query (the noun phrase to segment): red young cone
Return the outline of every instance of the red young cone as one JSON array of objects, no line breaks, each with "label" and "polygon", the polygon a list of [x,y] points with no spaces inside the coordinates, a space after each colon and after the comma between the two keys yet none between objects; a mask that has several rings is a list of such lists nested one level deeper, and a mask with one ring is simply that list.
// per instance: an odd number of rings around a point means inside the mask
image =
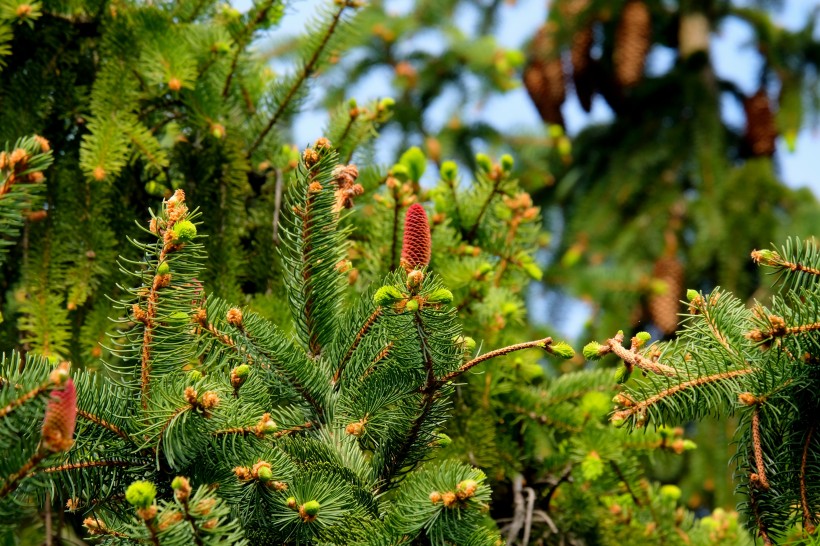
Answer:
[{"label": "red young cone", "polygon": [[401,262],[402,266],[408,271],[418,268],[426,267],[429,263],[431,255],[431,236],[428,218],[424,209],[420,204],[413,204],[408,208],[405,219],[403,243]]},{"label": "red young cone", "polygon": [[52,391],[50,399],[46,407],[42,428],[42,447],[51,452],[59,452],[68,450],[72,445],[77,413],[76,402],[76,391],[73,381],[70,377],[61,389]]}]

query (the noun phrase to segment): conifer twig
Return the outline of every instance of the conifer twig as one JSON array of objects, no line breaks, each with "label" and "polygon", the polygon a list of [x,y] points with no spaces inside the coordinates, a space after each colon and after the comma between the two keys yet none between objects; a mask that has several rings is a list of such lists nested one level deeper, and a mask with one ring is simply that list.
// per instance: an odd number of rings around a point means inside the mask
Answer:
[{"label": "conifer twig", "polygon": [[27,402],[45,393],[53,384],[50,379],[19,397],[13,400],[0,410],[0,420]]},{"label": "conifer twig", "polygon": [[753,262],[775,267],[780,267],[794,271],[799,271],[820,277],[820,269],[815,268],[796,262],[791,262],[785,259],[775,252],[766,250],[762,251],[756,250],[751,253]]},{"label": "conifer twig", "polygon": [[241,36],[236,40],[237,46],[237,50],[233,57],[226,81],[221,94],[223,98],[227,97],[229,92],[231,83],[237,68],[238,62],[241,55],[243,53],[255,30],[256,26],[264,20],[269,10],[277,0],[267,0],[265,4],[257,12],[253,20],[248,23],[243,29]]},{"label": "conifer twig", "polygon": [[758,533],[763,540],[765,546],[775,546],[769,535],[767,525],[763,522],[756,496],[757,496],[755,487],[753,486],[749,488],[749,493],[750,505],[752,509],[752,512],[755,518]]},{"label": "conifer twig", "polygon": [[[99,467],[121,467],[140,466],[144,463],[134,461],[118,460],[93,460],[74,463],[68,463],[61,465],[44,468],[38,472],[49,473],[53,473],[81,469]],[[37,472],[33,472],[28,475],[35,475]]]},{"label": "conifer twig", "polygon": [[660,392],[625,409],[615,412],[612,417],[613,420],[625,419],[630,416],[641,411],[665,398],[673,395],[689,388],[695,388],[710,383],[733,378],[754,372],[753,368],[743,368],[714,374],[683,382],[672,386]]},{"label": "conifer twig", "polygon": [[550,346],[552,343],[552,338],[548,337],[540,340],[521,343],[494,350],[479,356],[465,363],[456,370],[445,375],[438,380],[438,384],[443,384],[457,377],[470,369],[476,365],[493,358],[521,350],[538,347],[550,351]]},{"label": "conifer twig", "polygon": [[659,375],[664,375],[670,377],[674,377],[678,375],[677,371],[673,368],[669,366],[655,362],[642,356],[636,351],[626,349],[623,345],[624,335],[620,331],[615,337],[609,339],[605,342],[609,349],[605,352],[612,352],[630,366],[634,366],[644,370],[652,372]]},{"label": "conifer twig", "polygon": [[801,502],[803,514],[803,526],[809,534],[814,534],[816,527],[814,523],[814,517],[810,508],[808,499],[806,479],[806,471],[809,448],[814,430],[813,424],[808,431],[806,440],[804,446],[801,463],[800,474],[800,488]]},{"label": "conifer twig", "polygon": [[313,73],[324,50],[337,27],[345,10],[349,5],[348,0],[344,0],[334,14],[330,24],[326,30],[319,44],[308,61],[304,66],[296,79],[266,125],[251,145],[247,152],[247,156],[252,155],[261,144],[285,112],[290,102],[295,96],[303,84]]},{"label": "conifer twig", "polygon": [[3,498],[16,488],[19,481],[28,476],[31,471],[44,459],[49,455],[48,451],[39,448],[23,465],[20,469],[9,476],[4,483],[2,488],[0,488],[0,498]]},{"label": "conifer twig", "polygon": [[133,441],[127,433],[119,427],[113,424],[108,422],[96,415],[81,409],[77,407],[77,414],[82,417],[91,422],[114,433],[124,439],[133,443]]},{"label": "conifer twig", "polygon": [[345,366],[359,345],[361,341],[367,334],[382,314],[382,308],[378,306],[367,319],[360,329],[348,350],[340,362],[332,379],[332,382],[338,390],[338,384]]},{"label": "conifer twig", "polygon": [[771,487],[766,476],[760,432],[759,411],[759,405],[756,405],[753,411],[751,425],[752,431],[753,449],[757,473],[757,482],[763,489],[767,490]]}]

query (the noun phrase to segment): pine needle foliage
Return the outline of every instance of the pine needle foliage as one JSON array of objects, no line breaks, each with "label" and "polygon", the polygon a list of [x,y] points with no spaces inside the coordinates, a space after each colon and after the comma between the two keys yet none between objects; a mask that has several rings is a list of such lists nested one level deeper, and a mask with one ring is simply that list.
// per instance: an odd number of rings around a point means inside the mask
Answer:
[{"label": "pine needle foliage", "polygon": [[818,410],[814,384],[817,379],[813,366],[818,348],[817,277],[820,270],[820,255],[815,240],[802,241],[794,238],[779,249],[753,251],[752,258],[776,277],[778,291],[767,306],[757,302],[748,307],[726,290],[717,289],[707,294],[689,290],[689,307],[676,340],[642,347],[635,337],[627,350],[622,332],[601,344],[591,343],[584,352],[595,359],[613,352],[623,362],[622,377],[643,376],[627,383],[615,399],[618,405],[611,420],[630,429],[686,422],[712,416],[722,417],[738,414],[735,463],[738,488],[746,500],[740,505],[750,526],[766,544],[780,543],[796,534],[799,543],[813,543],[816,532],[816,440],[814,416]]},{"label": "pine needle foliage", "polygon": [[[490,491],[485,472],[464,463],[433,458],[442,443],[456,379],[494,356],[531,348],[555,353],[551,337],[469,358],[451,295],[432,268],[398,269],[382,277],[380,290],[366,289],[352,306],[347,305],[338,260],[351,233],[336,200],[346,188],[337,153],[324,138],[304,151],[288,200],[291,217],[283,231],[282,259],[294,268],[286,286],[296,326],[292,336],[254,312],[205,294],[197,278],[208,258],[204,250],[201,213],[189,210],[183,190],[176,190],[133,241],[142,260],[120,259],[120,266],[130,279],[108,350],[117,358],[98,371],[69,369],[67,362],[56,368],[46,358],[13,354],[2,361],[0,427],[7,446],[24,439],[4,461],[0,505],[9,518],[40,509],[52,500],[83,519],[86,535],[109,544],[281,544],[392,544],[421,540],[436,544],[496,544],[500,537],[487,513]],[[76,387],[77,435],[54,445],[48,413],[39,429],[47,394],[69,382]]]}]

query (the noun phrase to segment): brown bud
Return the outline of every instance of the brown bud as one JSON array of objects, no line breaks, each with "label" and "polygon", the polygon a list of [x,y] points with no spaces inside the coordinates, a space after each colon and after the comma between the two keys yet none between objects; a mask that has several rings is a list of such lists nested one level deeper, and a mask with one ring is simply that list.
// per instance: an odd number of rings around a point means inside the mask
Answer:
[{"label": "brown bud", "polygon": [[238,328],[242,328],[243,319],[243,315],[242,311],[238,308],[232,308],[227,312],[227,316],[226,318],[228,323]]}]

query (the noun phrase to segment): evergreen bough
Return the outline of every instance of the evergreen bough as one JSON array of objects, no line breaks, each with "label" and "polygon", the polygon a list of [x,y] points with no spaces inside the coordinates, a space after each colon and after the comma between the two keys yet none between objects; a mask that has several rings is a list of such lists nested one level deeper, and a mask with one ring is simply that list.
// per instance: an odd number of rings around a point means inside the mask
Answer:
[{"label": "evergreen bough", "polygon": [[612,353],[622,360],[623,366],[634,377],[615,398],[617,405],[611,421],[628,429],[683,423],[706,418],[738,415],[736,438],[738,448],[734,460],[739,491],[746,499],[741,505],[750,526],[768,546],[794,537],[799,543],[815,544],[820,506],[820,438],[817,433],[818,397],[818,376],[816,367],[820,345],[818,310],[820,299],[820,250],[814,240],[789,239],[780,250],[759,250],[752,253],[753,260],[777,275],[779,289],[767,307],[757,301],[747,307],[740,299],[719,288],[707,294],[689,290],[689,308],[676,340],[644,346],[636,336],[627,349],[622,332],[598,345],[596,357]]}]

